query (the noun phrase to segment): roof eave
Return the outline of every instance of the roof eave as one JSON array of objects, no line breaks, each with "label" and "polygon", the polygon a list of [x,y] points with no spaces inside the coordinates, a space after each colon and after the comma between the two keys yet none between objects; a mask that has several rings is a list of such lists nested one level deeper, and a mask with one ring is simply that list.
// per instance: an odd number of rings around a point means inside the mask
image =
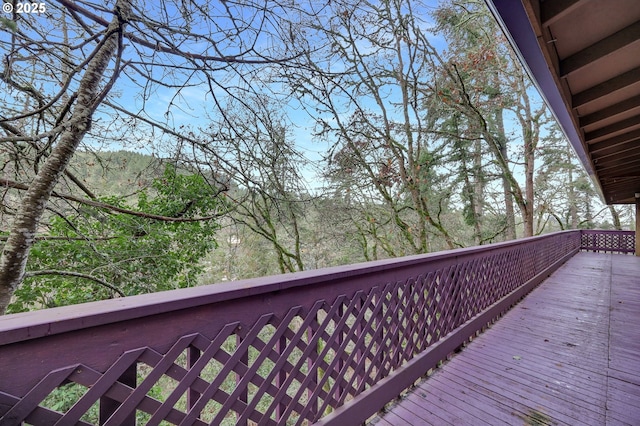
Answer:
[{"label": "roof eave", "polygon": [[578,126],[573,120],[568,102],[564,97],[543,53],[539,43],[539,39],[532,25],[528,14],[520,0],[485,0],[486,3],[508,39],[520,61],[558,122],[563,133],[570,143],[596,188],[602,200],[605,200],[601,184],[597,177],[590,157],[578,132]]}]

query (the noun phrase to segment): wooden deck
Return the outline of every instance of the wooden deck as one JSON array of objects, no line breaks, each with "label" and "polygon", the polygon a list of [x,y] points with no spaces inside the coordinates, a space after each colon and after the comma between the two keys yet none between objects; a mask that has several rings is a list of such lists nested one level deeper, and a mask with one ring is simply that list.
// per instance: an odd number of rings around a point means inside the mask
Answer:
[{"label": "wooden deck", "polygon": [[612,254],[578,253],[528,296],[488,330],[403,398],[384,415],[373,420],[377,426],[402,425],[544,425],[640,425],[640,257]]}]

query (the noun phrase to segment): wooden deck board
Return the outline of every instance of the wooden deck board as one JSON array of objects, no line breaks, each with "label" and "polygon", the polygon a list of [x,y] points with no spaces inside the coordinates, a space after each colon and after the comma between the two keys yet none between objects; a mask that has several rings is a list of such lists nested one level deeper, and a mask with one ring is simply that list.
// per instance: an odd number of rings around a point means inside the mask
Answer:
[{"label": "wooden deck board", "polygon": [[486,411],[475,410],[473,404],[469,404],[466,400],[460,398],[465,396],[456,394],[456,389],[448,383],[434,381],[432,394],[436,397],[428,399],[422,395],[416,394],[414,399],[408,398],[417,406],[432,406],[442,408],[453,408],[458,412],[465,412],[465,415],[469,415],[471,410],[476,413],[476,419],[479,424],[494,425],[499,422],[495,416]]},{"label": "wooden deck board", "polygon": [[484,370],[493,374],[503,383],[509,380],[510,385],[507,389],[514,387],[524,387],[533,391],[550,397],[552,403],[558,401],[562,405],[562,400],[574,401],[578,409],[583,408],[590,411],[595,409],[596,396],[590,394],[579,389],[567,389],[567,387],[551,379],[537,377],[536,373],[523,374],[509,367],[505,368],[491,361],[486,359],[479,363],[475,356],[465,360],[471,365],[478,367],[480,372]]},{"label": "wooden deck board", "polygon": [[407,414],[404,413],[404,411],[412,413],[416,416],[415,422],[419,424],[432,424],[436,425],[456,421],[457,417],[450,415],[447,411],[438,410],[436,406],[417,403],[414,401],[418,396],[410,396],[409,398],[405,399],[404,410],[399,410],[392,412],[405,416],[406,422],[403,424],[409,424],[413,423],[406,419]]},{"label": "wooden deck board", "polygon": [[[510,418],[510,414],[492,404],[493,400],[489,396],[479,392],[471,387],[466,389],[462,389],[453,381],[446,382],[442,381],[437,378],[433,378],[434,382],[438,384],[442,390],[443,394],[449,395],[454,397],[462,404],[468,404],[472,407],[486,416],[485,420],[493,425],[504,424],[508,424],[508,419]],[[427,401],[428,394],[419,394],[423,401]]]},{"label": "wooden deck board", "polygon": [[[492,386],[479,381],[476,377],[451,371],[448,376],[444,377],[436,376],[429,380],[446,380],[450,382],[471,398],[475,398],[482,403],[480,411],[496,411],[501,413],[501,417],[506,423],[513,424],[513,418],[524,418],[527,411],[527,407],[519,402],[513,395],[498,387]],[[432,393],[423,392],[423,397],[427,405],[432,397]]]},{"label": "wooden deck board", "polygon": [[371,422],[383,425],[426,425],[531,424],[640,425],[640,257],[593,253],[578,253],[500,320],[391,408],[389,412]]},{"label": "wooden deck board", "polygon": [[[556,388],[569,395],[577,394],[582,395],[586,398],[593,398],[595,403],[599,399],[600,391],[595,391],[591,388],[594,384],[589,372],[582,372],[582,374],[578,374],[571,372],[566,372],[562,364],[558,363],[554,365],[557,368],[541,371],[534,366],[546,361],[545,359],[540,359],[534,355],[528,354],[528,356],[533,362],[529,366],[510,360],[501,360],[496,356],[482,354],[478,351],[473,351],[474,358],[483,359],[488,362],[496,361],[501,363],[505,371],[512,370],[515,375],[536,378],[542,381],[546,384],[552,383]],[[604,376],[597,376],[602,378],[600,386],[606,386],[606,381]]]},{"label": "wooden deck board", "polygon": [[534,384],[525,377],[520,377],[509,370],[500,375],[486,368],[480,368],[467,361],[458,373],[460,375],[464,374],[471,380],[513,401],[527,401],[523,405],[543,413],[554,412],[557,419],[569,424],[575,424],[579,422],[583,424],[588,424],[592,418],[601,418],[598,424],[602,424],[604,419],[604,413],[600,416],[596,413],[592,413],[584,407],[576,404],[568,404],[560,398],[560,392],[555,391],[551,388]]}]

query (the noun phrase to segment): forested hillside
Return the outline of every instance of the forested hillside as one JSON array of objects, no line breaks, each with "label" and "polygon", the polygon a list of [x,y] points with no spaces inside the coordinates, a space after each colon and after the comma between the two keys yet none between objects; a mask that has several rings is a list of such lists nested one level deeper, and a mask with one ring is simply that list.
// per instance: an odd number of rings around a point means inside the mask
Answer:
[{"label": "forested hillside", "polygon": [[3,191],[1,225],[3,247],[0,262],[0,312],[15,312],[230,280],[485,244],[565,229],[584,228],[627,228],[632,218],[629,209],[601,205],[598,194],[482,1],[363,1],[219,2],[141,3],[134,0],[110,0],[103,5],[50,2],[46,14],[17,15],[0,21],[0,50],[5,59],[0,69],[0,160]]},{"label": "forested hillside", "polygon": [[[148,187],[154,178],[162,176],[161,163],[156,157],[134,152],[121,150],[109,152],[96,152],[80,151],[75,154],[70,163],[69,170],[76,176],[89,188],[94,188],[99,194],[118,196],[125,196],[133,194],[141,189]],[[78,192],[77,186],[69,186],[69,192]]]}]

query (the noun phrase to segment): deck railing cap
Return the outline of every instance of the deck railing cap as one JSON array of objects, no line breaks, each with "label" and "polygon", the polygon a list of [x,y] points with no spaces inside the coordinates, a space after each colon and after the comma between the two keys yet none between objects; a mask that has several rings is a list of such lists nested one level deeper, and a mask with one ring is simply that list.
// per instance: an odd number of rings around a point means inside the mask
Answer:
[{"label": "deck railing cap", "polygon": [[[77,329],[97,326],[125,320],[241,298],[257,296],[271,292],[280,291],[302,286],[326,284],[355,276],[370,276],[384,271],[387,278],[395,271],[426,262],[433,262],[455,259],[480,254],[487,251],[505,248],[522,243],[524,239],[417,255],[408,256],[319,269],[208,285],[112,299],[29,312],[6,315],[0,318],[0,345],[71,331]],[[560,231],[562,232],[533,237],[530,239],[544,239],[562,233],[580,232],[578,231]]]}]

